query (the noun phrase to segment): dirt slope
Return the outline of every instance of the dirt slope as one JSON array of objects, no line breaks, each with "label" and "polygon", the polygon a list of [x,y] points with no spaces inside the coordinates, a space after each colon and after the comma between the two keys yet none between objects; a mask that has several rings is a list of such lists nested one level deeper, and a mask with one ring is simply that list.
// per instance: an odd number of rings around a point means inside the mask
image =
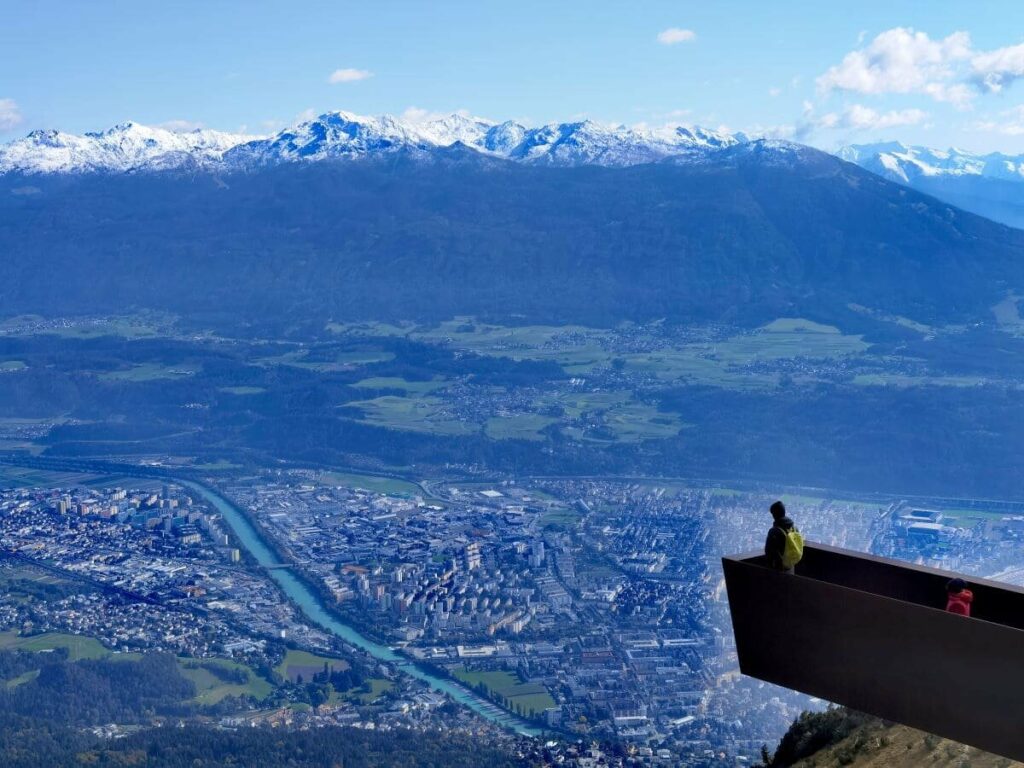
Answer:
[{"label": "dirt slope", "polygon": [[842,740],[794,764],[795,768],[917,768],[924,765],[933,768],[1024,768],[1023,764],[899,725],[887,726],[876,721],[862,726]]}]

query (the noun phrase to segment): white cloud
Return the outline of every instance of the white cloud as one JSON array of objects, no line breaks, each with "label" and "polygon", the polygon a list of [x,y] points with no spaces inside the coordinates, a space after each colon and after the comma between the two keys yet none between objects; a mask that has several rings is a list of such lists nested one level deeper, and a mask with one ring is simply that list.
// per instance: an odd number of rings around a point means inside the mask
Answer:
[{"label": "white cloud", "polygon": [[363,80],[371,77],[373,73],[368,70],[352,68],[344,68],[333,71],[328,79],[329,83],[334,84],[352,82]]},{"label": "white cloud", "polygon": [[192,121],[180,119],[176,119],[160,123],[158,127],[174,132],[179,133],[191,132],[202,129],[206,126],[201,122]]},{"label": "white cloud", "polygon": [[838,90],[870,95],[923,93],[937,100],[962,105],[971,97],[970,89],[952,84],[958,75],[960,66],[972,56],[970,36],[967,32],[957,31],[942,39],[931,39],[926,33],[907,28],[898,27],[880,33],[864,48],[848,53],[838,65],[832,67],[817,79],[818,88],[823,94]]},{"label": "white cloud", "polygon": [[929,116],[927,112],[919,109],[892,110],[884,112],[859,104],[853,104],[841,111],[832,111],[820,115],[815,115],[815,106],[806,100],[803,105],[803,114],[801,119],[792,129],[791,136],[800,141],[821,130],[838,130],[857,131],[884,130],[896,127],[918,125],[926,121]]},{"label": "white cloud", "polygon": [[296,123],[302,123],[311,121],[315,119],[319,116],[318,112],[311,107],[302,111],[296,115],[293,122]]},{"label": "white cloud", "polygon": [[664,30],[657,35],[657,41],[663,45],[673,45],[685,42],[690,42],[696,39],[696,33],[692,30],[673,27]]},{"label": "white cloud", "polygon": [[[918,109],[893,110],[886,112],[879,112],[871,108],[854,103],[833,120],[833,127],[856,130],[881,130],[899,126],[918,125],[928,118],[928,113]],[[822,118],[833,118],[834,112]]]},{"label": "white cloud", "polygon": [[[973,48],[969,34],[964,31],[954,32],[946,37],[933,39],[926,34],[909,28],[898,27],[881,32],[865,46],[846,54],[839,64],[830,68],[816,80],[819,94],[825,96],[836,91],[872,95],[895,94],[919,94],[940,102],[946,102],[961,110],[972,108],[977,95],[1000,93],[1024,76],[1024,43],[983,51]],[[1000,125],[1016,126],[1016,123],[989,119],[975,123],[983,130],[997,130]]]},{"label": "white cloud", "polygon": [[782,89],[778,87],[772,87],[768,89],[768,95],[774,98],[780,95],[782,91]]},{"label": "white cloud", "polygon": [[17,103],[12,99],[3,97],[0,101],[0,132],[10,131],[22,124],[25,121]]},{"label": "white cloud", "polygon": [[971,64],[974,79],[978,86],[987,92],[998,92],[1016,80],[1024,76],[1024,43],[980,53],[972,59]]}]

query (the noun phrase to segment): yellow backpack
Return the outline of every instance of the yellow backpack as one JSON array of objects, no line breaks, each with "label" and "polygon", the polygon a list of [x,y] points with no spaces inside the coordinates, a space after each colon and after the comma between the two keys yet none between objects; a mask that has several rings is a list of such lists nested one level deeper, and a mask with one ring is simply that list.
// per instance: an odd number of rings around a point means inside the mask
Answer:
[{"label": "yellow backpack", "polygon": [[804,546],[804,539],[801,533],[795,527],[786,532],[786,538],[784,550],[782,557],[782,563],[784,568],[791,569],[802,559]]}]

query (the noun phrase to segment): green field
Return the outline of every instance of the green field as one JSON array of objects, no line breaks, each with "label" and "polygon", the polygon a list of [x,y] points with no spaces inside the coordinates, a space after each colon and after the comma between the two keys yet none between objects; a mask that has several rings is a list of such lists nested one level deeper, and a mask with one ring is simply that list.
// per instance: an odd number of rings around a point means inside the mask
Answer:
[{"label": "green field", "polygon": [[844,335],[837,328],[798,318],[781,318],[750,333],[735,336],[722,342],[712,345],[711,357],[733,364],[741,364],[762,360],[804,357],[814,359],[825,359],[862,353],[871,346],[858,335]]},{"label": "green field", "polygon": [[610,358],[602,343],[609,335],[608,331],[580,326],[504,326],[482,323],[468,317],[457,317],[432,328],[418,329],[408,334],[410,338],[424,342],[442,344],[483,355],[508,358],[516,361],[531,360],[555,362],[563,367],[568,374],[580,375],[607,364]]},{"label": "green field", "polygon": [[[569,376],[585,376],[598,369],[606,369],[614,363],[629,372],[648,375],[660,382],[681,382],[735,389],[762,389],[774,387],[779,377],[771,373],[746,371],[741,367],[754,363],[797,358],[827,359],[861,354],[871,346],[860,336],[843,334],[838,328],[799,318],[780,318],[758,329],[716,341],[693,341],[676,346],[659,339],[652,351],[615,353],[615,331],[579,326],[504,326],[482,323],[470,317],[457,317],[433,327],[409,325],[397,326],[384,323],[332,324],[329,329],[339,334],[369,337],[404,337],[421,342],[441,345],[477,354],[518,360],[549,361],[560,365]],[[402,389],[406,394],[425,393],[421,388],[406,387],[399,378],[392,381],[394,389]],[[902,317],[892,320],[915,329],[926,328]],[[535,439],[535,431],[523,430],[524,439]],[[496,435],[501,435],[501,426],[495,426]]]},{"label": "green field", "polygon": [[226,471],[241,468],[242,465],[231,462],[225,459],[220,459],[220,460],[197,464],[192,465],[194,469],[205,471]]},{"label": "green field", "polygon": [[986,384],[986,378],[974,376],[914,376],[899,374],[892,374],[879,373],[875,374],[861,374],[854,377],[853,384],[857,386],[890,386],[900,388],[928,386],[957,387],[976,387]]},{"label": "green field", "polygon": [[668,438],[676,435],[686,426],[675,413],[659,411],[655,406],[635,401],[632,392],[624,391],[600,392],[563,392],[544,395],[533,401],[534,412],[515,413],[487,418],[483,423],[457,419],[454,405],[439,397],[423,392],[409,392],[407,396],[386,395],[371,399],[348,402],[345,406],[357,409],[362,413],[361,422],[392,429],[441,435],[465,435],[482,433],[494,440],[518,439],[536,441],[545,439],[541,431],[553,424],[560,424],[565,435],[578,440],[608,443],[615,442],[628,443]]},{"label": "green field", "polygon": [[536,683],[525,683],[516,675],[503,671],[468,671],[461,668],[452,671],[453,676],[468,686],[474,689],[481,684],[491,693],[498,697],[506,707],[515,712],[520,712],[528,717],[542,714],[547,709],[557,705],[543,685]]},{"label": "green field", "polygon": [[353,386],[359,388],[375,390],[397,390],[409,393],[428,393],[447,386],[448,382],[443,379],[436,379],[428,381],[411,381],[398,377],[370,377],[357,382]]},{"label": "green field", "polygon": [[495,440],[518,439],[522,440],[541,441],[546,438],[540,431],[558,421],[554,418],[537,414],[527,414],[529,413],[489,418],[484,427],[484,433],[490,438]]},{"label": "green field", "polygon": [[381,362],[387,362],[394,359],[394,353],[379,349],[369,349],[337,352],[331,360],[318,360],[310,357],[310,349],[300,349],[274,356],[261,358],[254,361],[258,365],[266,367],[273,366],[286,366],[318,372],[334,372],[348,370],[358,366]]},{"label": "green field", "polygon": [[[411,393],[407,396],[383,396],[367,400],[349,402],[345,406],[358,409],[362,414],[362,422],[392,429],[441,435],[465,435],[482,433],[494,440],[520,439],[534,441],[544,440],[542,430],[553,424],[562,424],[563,433],[575,439],[598,442],[636,442],[673,437],[685,426],[677,414],[659,411],[655,406],[635,401],[631,392],[624,391],[555,393],[540,397],[533,403],[537,411],[490,417],[481,423],[456,418],[453,405],[438,397],[423,393]],[[553,412],[561,415],[547,415]]]},{"label": "green field", "polygon": [[395,357],[394,353],[381,349],[368,348],[368,349],[346,351],[340,352],[335,355],[335,365],[348,367],[355,366],[368,365],[373,363],[386,362],[393,360]]},{"label": "green field", "polygon": [[538,524],[543,528],[550,529],[573,530],[582,518],[582,513],[572,508],[563,508],[545,512],[538,518]]},{"label": "green field", "polygon": [[15,631],[0,632],[0,650],[19,650],[31,652],[43,652],[62,648],[67,650],[71,660],[103,658],[111,653],[99,641],[91,637],[58,633],[48,633],[20,638]]},{"label": "green field", "polygon": [[516,360],[550,360],[566,366],[587,370],[606,359],[607,355],[599,343],[609,332],[580,326],[504,326],[482,323],[470,317],[457,317],[433,327],[372,322],[348,324],[329,324],[328,329],[334,333],[370,337],[404,337],[421,342],[445,345],[483,355],[510,358]]},{"label": "green field", "polygon": [[201,366],[185,364],[170,366],[154,363],[143,363],[119,370],[106,372],[99,374],[101,380],[110,381],[145,382],[164,379],[172,379],[187,376],[193,376],[201,371]]},{"label": "green field", "polygon": [[451,411],[451,406],[438,398],[428,395],[415,397],[384,396],[371,399],[345,403],[346,407],[356,408],[362,412],[364,423],[387,428],[442,435],[466,435],[479,431],[479,424],[457,420]]},{"label": "green field", "polygon": [[7,689],[11,689],[23,684],[30,682],[38,677],[40,673],[40,670],[30,670],[28,671],[8,680],[4,681],[4,685]]},{"label": "green field", "polygon": [[635,401],[632,392],[622,391],[598,392],[559,393],[542,396],[535,405],[544,413],[551,408],[560,409],[570,423],[563,427],[563,432],[574,439],[599,442],[623,442],[628,443],[673,437],[685,426],[677,414],[658,411],[656,407]]},{"label": "green field", "polygon": [[319,478],[322,483],[339,486],[356,488],[382,494],[411,496],[424,495],[422,489],[414,483],[396,478],[383,477],[361,474],[330,471],[322,473]]},{"label": "green field", "polygon": [[[226,659],[213,658],[197,659],[179,657],[178,662],[182,675],[194,683],[197,691],[194,701],[202,705],[214,705],[228,696],[251,696],[259,700],[266,698],[273,690],[273,685],[245,665]],[[48,633],[20,638],[15,631],[0,632],[0,650],[17,650],[29,652],[45,652],[60,648],[67,649],[69,661],[106,658],[116,661],[139,660],[141,653],[113,653],[93,637],[55,633]],[[243,684],[226,682],[202,666],[211,665],[230,670],[239,670],[247,674],[247,682]],[[4,682],[7,687],[13,687],[29,681],[39,674],[37,669]]]},{"label": "green field", "polygon": [[331,670],[342,671],[349,668],[349,663],[343,660],[332,657],[322,656],[305,651],[293,649],[289,649],[285,657],[275,670],[284,678],[295,683],[300,675],[305,682],[310,682],[315,674],[322,672],[326,663]]},{"label": "green field", "polygon": [[98,478],[94,475],[82,474],[69,472],[41,470],[10,465],[0,465],[0,487],[65,487],[84,484]]},{"label": "green field", "polygon": [[[258,700],[265,699],[274,689],[272,684],[252,671],[249,667],[227,659],[178,659],[182,675],[194,683],[197,691],[194,701],[202,705],[214,705],[229,696],[250,696]],[[213,665],[230,670],[241,670],[249,680],[244,684],[226,682],[200,665]]]},{"label": "green field", "polygon": [[377,700],[380,696],[394,688],[394,683],[386,679],[380,678],[372,678],[369,680],[370,692],[360,692],[356,690],[342,693],[335,692],[333,700],[354,701],[364,705],[372,703]]}]

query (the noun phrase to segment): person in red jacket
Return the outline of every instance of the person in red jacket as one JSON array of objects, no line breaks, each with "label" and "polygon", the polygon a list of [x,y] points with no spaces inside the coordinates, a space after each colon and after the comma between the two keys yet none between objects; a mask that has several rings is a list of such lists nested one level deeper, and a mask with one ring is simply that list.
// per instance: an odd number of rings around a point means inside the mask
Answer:
[{"label": "person in red jacket", "polygon": [[969,617],[971,614],[971,604],[973,599],[973,595],[972,591],[968,589],[965,581],[960,578],[954,578],[947,583],[947,604],[946,611],[949,612]]}]

